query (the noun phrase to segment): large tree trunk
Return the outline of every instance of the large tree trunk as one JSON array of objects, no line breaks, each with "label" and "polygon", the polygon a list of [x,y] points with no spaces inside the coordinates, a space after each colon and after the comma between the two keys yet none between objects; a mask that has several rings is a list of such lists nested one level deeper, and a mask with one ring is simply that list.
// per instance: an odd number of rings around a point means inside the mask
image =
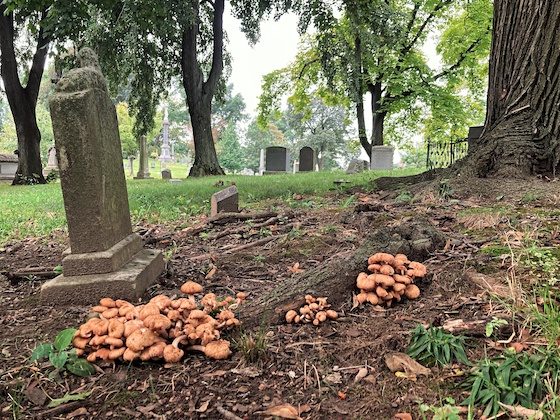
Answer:
[{"label": "large tree trunk", "polygon": [[194,163],[188,176],[223,175],[224,171],[219,165],[213,139],[211,127],[211,104],[218,81],[221,76],[223,68],[223,22],[224,0],[217,0],[213,3],[214,7],[213,26],[213,47],[212,66],[206,82],[197,56],[197,40],[199,33],[199,8],[201,3],[197,0],[192,0],[194,15],[193,22],[186,28],[183,34],[182,51],[182,66],[183,84],[187,98],[187,102],[193,130],[195,154]]},{"label": "large tree trunk", "polygon": [[381,110],[382,90],[381,82],[368,83],[368,89],[371,95],[372,126],[371,146],[382,146],[384,143],[384,122],[387,112]]},{"label": "large tree trunk", "polygon": [[371,145],[367,137],[364,114],[363,91],[363,75],[362,52],[361,39],[357,36],[354,41],[354,53],[355,57],[354,66],[355,64],[354,73],[354,85],[355,93],[354,91],[356,106],[356,113],[358,128],[358,135],[360,143],[370,159],[371,159]]},{"label": "large tree trunk", "polygon": [[[27,84],[24,88],[20,82],[14,46],[14,18],[13,13],[6,14],[6,8],[5,4],[0,4],[0,50],[1,76],[16,128],[18,143],[19,164],[13,184],[46,183],[42,173],[42,166],[40,152],[41,135],[37,125],[35,110],[42,76],[50,41],[41,27],[38,33],[36,50],[34,54],[27,80]],[[41,22],[47,14],[43,12]]]},{"label": "large tree trunk", "polygon": [[465,169],[479,176],[495,175],[502,176],[515,176],[537,174],[555,174],[560,162],[560,40],[557,33],[560,26],[560,2],[545,0],[502,0],[494,3],[494,21],[492,47],[490,61],[487,112],[484,132],[473,148],[466,162]]}]

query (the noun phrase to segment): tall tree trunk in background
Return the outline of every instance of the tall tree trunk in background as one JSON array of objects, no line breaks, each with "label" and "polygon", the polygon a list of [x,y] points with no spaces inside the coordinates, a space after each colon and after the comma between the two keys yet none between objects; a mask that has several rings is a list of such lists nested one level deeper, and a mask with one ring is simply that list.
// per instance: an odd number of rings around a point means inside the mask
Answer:
[{"label": "tall tree trunk in background", "polygon": [[560,162],[560,38],[557,31],[560,26],[560,2],[547,0],[501,0],[494,3],[494,21],[492,47],[490,59],[487,111],[484,131],[467,160],[465,170],[480,176],[494,175],[501,176],[515,176],[537,174],[555,174]]},{"label": "tall tree trunk in background", "polygon": [[191,0],[194,11],[194,20],[183,33],[182,52],[182,68],[183,84],[187,98],[187,103],[193,130],[195,154],[194,163],[188,176],[223,175],[224,171],[219,165],[211,129],[211,105],[214,94],[223,69],[223,22],[224,0],[214,0],[213,33],[213,47],[212,66],[206,82],[197,56],[197,40],[199,33],[199,0]]},{"label": "tall tree trunk in background", "polygon": [[[38,33],[36,50],[33,57],[30,70],[27,79],[27,84],[24,88],[20,81],[17,67],[17,63],[14,46],[14,18],[13,13],[6,14],[6,8],[5,4],[0,4],[0,53],[1,75],[5,90],[16,128],[18,143],[19,163],[13,185],[33,183],[46,183],[42,171],[40,148],[41,135],[37,125],[36,116],[36,105],[50,41],[41,28]],[[42,19],[47,15],[43,12]]]},{"label": "tall tree trunk in background", "polygon": [[381,111],[382,89],[382,85],[380,81],[368,84],[368,89],[371,95],[372,124],[372,129],[371,146],[382,146],[384,143],[384,122],[387,112],[385,111]]},{"label": "tall tree trunk in background", "polygon": [[358,135],[360,143],[362,147],[370,158],[371,160],[371,145],[368,140],[366,130],[364,113],[363,92],[364,92],[363,85],[363,75],[362,52],[361,39],[357,36],[354,42],[354,53],[355,57],[354,66],[354,84],[356,108],[356,114],[358,129]]}]

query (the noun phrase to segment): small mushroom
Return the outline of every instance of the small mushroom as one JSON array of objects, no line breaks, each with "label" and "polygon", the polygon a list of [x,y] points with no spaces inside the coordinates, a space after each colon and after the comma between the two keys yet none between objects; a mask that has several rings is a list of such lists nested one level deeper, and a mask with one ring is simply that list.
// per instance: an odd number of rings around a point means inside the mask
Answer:
[{"label": "small mushroom", "polygon": [[394,285],[395,281],[395,280],[392,276],[381,274],[373,274],[370,276],[372,276],[376,284],[386,288]]},{"label": "small mushroom", "polygon": [[131,320],[124,323],[124,330],[123,335],[126,339],[127,338],[135,331],[145,326],[141,320]]},{"label": "small mushroom", "polygon": [[109,321],[106,319],[92,319],[90,322],[93,324],[91,329],[92,329],[93,334],[98,335],[106,335],[108,330],[108,325]]},{"label": "small mushroom", "polygon": [[238,292],[236,295],[237,299],[241,301],[244,301],[247,297],[247,293],[243,292]]},{"label": "small mushroom", "polygon": [[217,318],[222,321],[227,321],[227,320],[235,318],[235,314],[230,310],[223,310],[218,314]]},{"label": "small mushroom", "polygon": [[402,294],[401,292],[405,291],[406,285],[402,283],[395,283],[393,286],[393,291],[399,294],[399,295]]},{"label": "small mushroom", "polygon": [[143,321],[144,325],[152,330],[157,331],[163,331],[168,329],[171,327],[172,321],[164,315],[158,314],[156,315],[150,315],[146,317]]},{"label": "small mushroom", "polygon": [[375,290],[376,295],[380,298],[385,298],[388,294],[387,290],[386,290],[381,287],[377,287]]},{"label": "small mushroom", "polygon": [[186,281],[181,287],[181,292],[189,295],[193,295],[198,293],[202,293],[203,289],[203,286],[193,281]]},{"label": "small mushroom", "polygon": [[107,336],[105,339],[104,343],[105,345],[109,345],[112,348],[110,349],[122,347],[124,345],[123,340],[119,339],[121,338],[116,338]]},{"label": "small mushroom", "polygon": [[366,294],[366,301],[373,305],[377,305],[379,302],[379,298],[374,292],[370,292]]},{"label": "small mushroom", "polygon": [[163,295],[160,295],[156,296],[150,300],[150,304],[155,304],[161,312],[162,309],[163,310],[171,305],[172,300],[167,296]]},{"label": "small mushroom", "polygon": [[360,304],[365,303],[368,299],[368,293],[363,291],[362,291],[357,295],[356,296],[356,301]]},{"label": "small mushroom", "polygon": [[217,299],[215,294],[213,293],[208,293],[203,296],[203,297],[200,302],[205,308],[206,309],[210,310],[210,311],[215,309],[218,305]]},{"label": "small mushroom", "polygon": [[107,337],[109,336],[105,335],[96,336],[98,335],[96,335],[89,340],[89,345],[94,346],[100,346],[104,344]]},{"label": "small mushroom", "polygon": [[119,314],[119,309],[115,307],[108,309],[100,314],[106,319],[110,319],[118,316]]},{"label": "small mushroom", "polygon": [[159,338],[150,329],[146,328],[140,328],[132,333],[126,340],[126,346],[132,350],[132,351],[139,352],[155,343]]},{"label": "small mushroom", "polygon": [[169,310],[167,314],[167,318],[168,318],[172,321],[176,321],[182,318],[181,316],[181,312],[179,310],[173,309],[171,310]]},{"label": "small mushroom", "polygon": [[150,303],[149,303],[143,307],[139,312],[139,319],[143,320],[149,316],[152,315],[159,315],[160,311],[157,305]]},{"label": "small mushroom", "polygon": [[381,268],[381,264],[374,263],[376,264],[371,264],[368,266],[368,270],[372,273],[378,273]]},{"label": "small mushroom", "polygon": [[131,348],[126,348],[122,356],[124,361],[131,362],[139,358],[141,354],[140,352],[136,352],[130,349]]},{"label": "small mushroom", "polygon": [[109,309],[108,307],[100,305],[98,305],[93,307],[90,309],[94,312],[101,313]]},{"label": "small mushroom", "polygon": [[158,342],[149,347],[141,352],[140,357],[141,361],[146,361],[154,359],[159,359],[163,357],[163,353],[166,346],[166,342]]},{"label": "small mushroom", "polygon": [[229,341],[223,340],[217,340],[209,343],[205,346],[192,346],[187,349],[190,350],[196,350],[204,352],[207,357],[218,360],[227,359],[231,354],[230,345]]},{"label": "small mushroom", "polygon": [[89,338],[85,338],[78,336],[76,337],[74,337],[72,343],[75,348],[80,349],[85,349],[87,345],[90,340]]},{"label": "small mushroom", "polygon": [[357,287],[362,290],[368,292],[366,291],[371,291],[375,289],[376,285],[376,281],[375,274],[369,275],[369,276],[365,273],[361,273],[358,275],[357,282]]},{"label": "small mushroom", "polygon": [[335,311],[330,309],[326,311],[326,314],[329,319],[337,319],[338,317],[338,313]]},{"label": "small mushroom", "polygon": [[120,299],[116,299],[115,302],[116,307],[120,308],[124,306],[134,306],[133,304],[125,300]]},{"label": "small mushroom", "polygon": [[386,265],[388,264],[381,266],[380,270],[379,268],[379,273],[384,275],[388,275],[390,276],[394,274],[394,268],[390,265]]},{"label": "small mushroom", "polygon": [[99,304],[108,308],[112,308],[116,307],[116,302],[112,298],[108,298],[108,297],[100,300]]},{"label": "small mushroom", "polygon": [[125,353],[126,349],[125,347],[119,347],[121,348],[117,348],[110,350],[108,358],[110,360],[115,360],[122,356]]},{"label": "small mushroom", "polygon": [[167,363],[176,363],[180,361],[184,354],[184,351],[178,348],[178,344],[182,341],[188,337],[184,336],[185,335],[175,338],[172,344],[166,345],[163,351],[163,355],[164,359]]},{"label": "small mushroom", "polygon": [[416,285],[412,284],[408,285],[407,284],[404,294],[407,298],[412,300],[418,298],[420,294],[420,290]]},{"label": "small mushroom", "polygon": [[393,255],[386,253],[377,253],[368,258],[368,263],[369,265],[382,262],[386,264],[390,264],[394,262],[394,258]]},{"label": "small mushroom", "polygon": [[409,276],[405,275],[394,274],[393,277],[395,281],[395,282],[405,284],[405,285],[410,284],[412,283],[412,279]]},{"label": "small mushroom", "polygon": [[326,321],[327,317],[327,316],[326,312],[322,311],[318,311],[314,318],[320,322],[322,322]]},{"label": "small mushroom", "polygon": [[124,334],[125,328],[125,324],[117,319],[115,318],[109,320],[108,327],[108,335],[111,337],[117,338],[121,338]]}]

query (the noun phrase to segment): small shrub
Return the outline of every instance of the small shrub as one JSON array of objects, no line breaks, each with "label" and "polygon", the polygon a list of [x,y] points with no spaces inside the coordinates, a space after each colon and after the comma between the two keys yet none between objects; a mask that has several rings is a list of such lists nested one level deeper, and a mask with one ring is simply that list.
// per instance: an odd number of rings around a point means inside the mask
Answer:
[{"label": "small shrub", "polygon": [[75,350],[71,345],[76,329],[72,328],[68,328],[58,333],[53,343],[47,343],[41,344],[34,349],[30,358],[31,362],[48,358],[51,366],[56,369],[50,374],[55,376],[60,372],[66,370],[75,375],[80,376],[89,376],[95,372],[94,367],[84,359],[78,358]]},{"label": "small shrub", "polygon": [[241,353],[245,360],[249,363],[253,363],[263,359],[266,355],[268,347],[268,339],[266,335],[266,331],[264,328],[260,328],[257,332],[241,332],[237,338],[233,340],[233,344],[237,351]]},{"label": "small shrub", "polygon": [[432,413],[431,420],[461,420],[460,412],[460,408],[456,406],[455,400],[450,397],[445,398],[445,403],[441,406],[431,406],[424,404],[420,404],[420,413],[423,420],[427,419],[427,414]]},{"label": "small shrub", "polygon": [[470,363],[467,358],[464,347],[464,337],[451,334],[446,332],[441,328],[431,326],[427,329],[422,325],[418,325],[413,331],[411,341],[407,350],[408,355],[420,362],[428,366],[439,365],[441,366],[450,364],[454,360],[469,365]]},{"label": "small shrub", "polygon": [[490,337],[494,334],[495,330],[501,328],[499,327],[504,326],[508,324],[509,323],[505,320],[494,317],[494,318],[485,325],[485,333],[486,337]]},{"label": "small shrub", "polygon": [[[500,403],[511,405],[520,405],[527,408],[535,408],[537,402],[542,400],[547,392],[556,394],[558,390],[556,385],[560,376],[560,358],[556,349],[549,348],[545,350],[539,350],[535,354],[521,353],[517,354],[508,350],[501,356],[494,358],[485,358],[479,361],[463,384],[466,388],[470,389],[470,396],[461,404],[471,406],[484,406],[483,416],[494,416],[501,410]],[[546,383],[555,384],[554,389],[547,389]]]}]

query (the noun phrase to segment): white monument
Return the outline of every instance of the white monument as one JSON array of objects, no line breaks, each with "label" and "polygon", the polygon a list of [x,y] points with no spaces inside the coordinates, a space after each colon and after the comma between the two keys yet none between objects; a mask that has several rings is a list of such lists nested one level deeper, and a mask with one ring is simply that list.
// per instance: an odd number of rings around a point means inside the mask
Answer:
[{"label": "white monument", "polygon": [[162,133],[163,141],[162,139],[161,153],[159,157],[160,162],[161,162],[163,167],[165,167],[165,164],[172,161],[171,151],[170,147],[169,138],[169,129],[168,110],[166,106],[164,113],[163,128]]}]

